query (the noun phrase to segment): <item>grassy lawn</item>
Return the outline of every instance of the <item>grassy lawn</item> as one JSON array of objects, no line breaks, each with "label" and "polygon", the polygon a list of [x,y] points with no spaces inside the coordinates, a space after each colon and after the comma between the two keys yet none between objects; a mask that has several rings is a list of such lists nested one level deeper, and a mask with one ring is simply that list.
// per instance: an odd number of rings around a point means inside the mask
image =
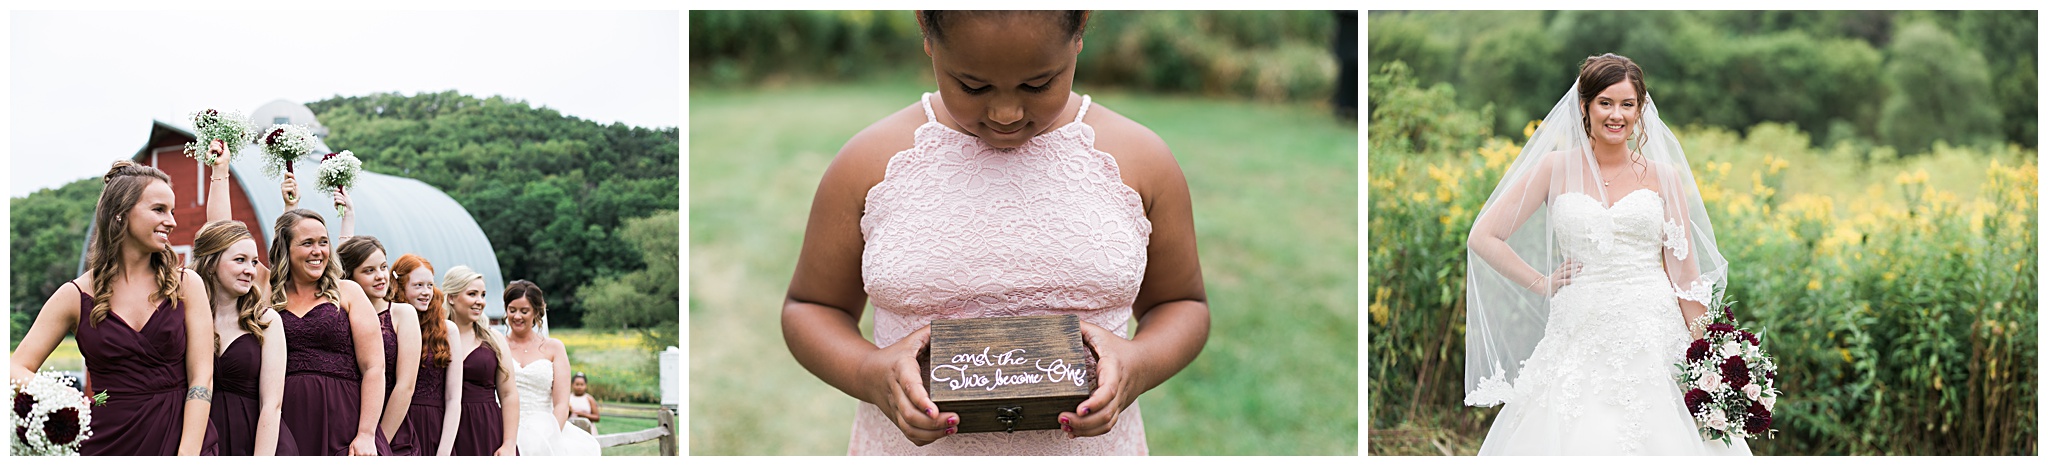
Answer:
[{"label": "grassy lawn", "polygon": [[567,348],[573,371],[585,373],[589,380],[591,392],[604,401],[659,402],[660,393],[658,355],[640,346],[637,334],[623,331],[605,332],[577,329],[560,329],[550,331],[550,337],[562,340]]},{"label": "grassy lawn", "polygon": [[[1173,148],[1189,181],[1213,319],[1210,340],[1201,356],[1178,376],[1142,397],[1149,445],[1153,453],[1177,455],[1349,455],[1357,453],[1357,125],[1328,117],[1328,110],[1309,105],[1276,105],[1083,89],[1102,104],[1152,128]],[[911,104],[928,85],[902,79],[896,82],[790,87],[767,90],[695,90],[691,96],[690,161],[690,281],[691,453],[701,455],[844,454],[856,401],[815,378],[794,362],[780,336],[779,309],[796,258],[812,194],[827,163],[847,138],[879,117]]]}]

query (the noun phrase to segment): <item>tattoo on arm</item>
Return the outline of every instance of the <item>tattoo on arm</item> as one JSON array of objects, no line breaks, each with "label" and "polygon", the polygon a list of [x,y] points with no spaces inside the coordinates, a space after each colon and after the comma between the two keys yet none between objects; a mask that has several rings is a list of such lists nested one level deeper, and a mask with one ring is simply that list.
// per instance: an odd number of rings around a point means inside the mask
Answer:
[{"label": "tattoo on arm", "polygon": [[186,398],[186,400],[197,400],[210,402],[212,394],[211,390],[207,387],[191,387],[188,391]]}]

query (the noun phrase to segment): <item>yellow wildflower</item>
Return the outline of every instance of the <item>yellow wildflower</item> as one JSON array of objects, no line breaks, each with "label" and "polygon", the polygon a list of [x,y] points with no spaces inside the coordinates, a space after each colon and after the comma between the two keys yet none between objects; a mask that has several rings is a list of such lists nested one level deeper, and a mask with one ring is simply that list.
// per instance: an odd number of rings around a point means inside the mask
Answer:
[{"label": "yellow wildflower", "polygon": [[1821,289],[1821,282],[1817,279],[1811,279],[1807,285],[1807,289],[1811,291],[1817,291]]},{"label": "yellow wildflower", "polygon": [[1845,363],[1853,363],[1854,360],[1849,351],[1845,348],[1837,348],[1840,354]]}]

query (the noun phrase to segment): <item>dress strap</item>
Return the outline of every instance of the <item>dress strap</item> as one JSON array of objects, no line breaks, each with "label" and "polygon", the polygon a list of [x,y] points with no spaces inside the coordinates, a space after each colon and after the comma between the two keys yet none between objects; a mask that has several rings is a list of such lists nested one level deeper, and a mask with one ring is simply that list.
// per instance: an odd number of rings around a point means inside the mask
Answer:
[{"label": "dress strap", "polygon": [[935,115],[931,107],[929,100],[931,93],[927,92],[921,96],[921,103],[924,113],[927,118],[928,122],[936,122]]},{"label": "dress strap", "polygon": [[1075,121],[1082,121],[1092,102],[1091,96],[1083,95],[1083,100],[1079,108]]}]

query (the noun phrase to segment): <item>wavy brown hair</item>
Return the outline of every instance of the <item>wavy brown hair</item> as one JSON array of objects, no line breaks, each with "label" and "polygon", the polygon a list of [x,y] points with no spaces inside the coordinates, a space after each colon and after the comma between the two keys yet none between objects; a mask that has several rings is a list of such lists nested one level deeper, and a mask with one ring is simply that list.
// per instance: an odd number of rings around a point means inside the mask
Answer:
[{"label": "wavy brown hair", "polygon": [[[87,264],[92,276],[94,306],[89,315],[89,324],[95,326],[104,320],[110,311],[114,279],[125,274],[125,265],[121,259],[128,228],[127,213],[137,205],[145,188],[154,182],[171,183],[170,176],[155,168],[124,160],[114,162],[103,178],[104,187],[95,207],[93,230]],[[179,291],[180,281],[177,255],[169,247],[149,254],[148,264],[156,278],[158,289],[153,298],[175,304],[181,301]]]},{"label": "wavy brown hair", "polygon": [[[434,287],[428,307],[418,310],[422,342],[422,363],[429,363],[434,367],[446,367],[452,360],[446,327],[441,323],[447,321],[447,312],[444,308],[445,296],[439,287]],[[415,271],[424,268],[431,277],[433,270],[431,263],[417,255],[409,253],[399,257],[392,265],[392,272],[396,286],[391,286],[385,299],[392,302],[405,302],[404,296],[405,278]]]},{"label": "wavy brown hair", "polygon": [[[242,222],[231,220],[218,220],[209,223],[200,229],[196,236],[193,247],[193,267],[200,272],[201,278],[208,290],[210,299],[220,299],[210,294],[216,289],[226,289],[218,275],[218,268],[227,249],[243,240],[253,240],[253,236]],[[261,290],[252,290],[234,299],[239,327],[254,335],[260,346],[264,339],[263,331],[271,324],[260,317],[264,307]],[[222,344],[216,340],[216,346]]]},{"label": "wavy brown hair", "polygon": [[[293,228],[301,221],[316,221],[324,225],[324,219],[316,212],[302,208],[288,211],[280,215],[273,228],[273,239],[269,252],[270,263],[278,269],[278,273],[273,273],[271,281],[271,307],[284,310],[287,306],[287,292],[291,278],[297,267],[291,266],[290,245],[299,239],[291,237]],[[314,284],[318,296],[326,298],[338,307],[343,303],[339,292],[339,282],[342,273],[338,261],[330,259],[326,263],[325,270]]]},{"label": "wavy brown hair", "polygon": [[546,304],[543,293],[536,283],[526,280],[517,280],[507,285],[503,295],[503,302],[508,305],[513,301],[522,298],[527,299],[535,312],[533,324],[537,330],[541,318],[546,316]]},{"label": "wavy brown hair", "polygon": [[1581,113],[1587,137],[1591,137],[1591,128],[1589,106],[1599,93],[1610,86],[1625,81],[1629,82],[1635,88],[1637,101],[1636,111],[1640,114],[1647,103],[1648,90],[1644,81],[1642,68],[1626,57],[1610,53],[1588,57],[1582,62],[1577,80],[1578,97],[1581,102]]}]

